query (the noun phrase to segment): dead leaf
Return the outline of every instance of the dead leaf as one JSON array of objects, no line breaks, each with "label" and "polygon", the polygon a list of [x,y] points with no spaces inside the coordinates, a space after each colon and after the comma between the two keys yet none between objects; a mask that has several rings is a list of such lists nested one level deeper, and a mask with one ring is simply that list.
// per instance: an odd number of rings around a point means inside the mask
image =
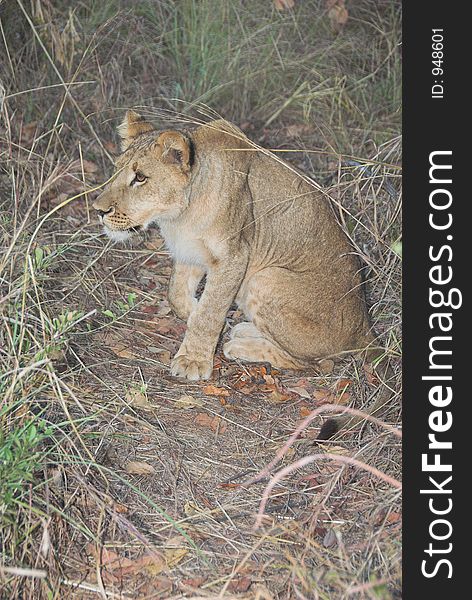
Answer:
[{"label": "dead leaf", "polygon": [[133,575],[144,571],[151,575],[157,575],[167,568],[167,562],[164,556],[156,551],[147,553],[138,558],[134,559],[124,557],[111,550],[105,548],[97,549],[92,543],[87,546],[87,551],[100,561],[101,567],[105,569],[105,576],[114,581],[118,581],[128,575]]},{"label": "dead leaf", "polygon": [[129,511],[128,507],[120,503],[116,502],[113,503],[113,508],[117,513],[121,514],[125,514],[129,512]]},{"label": "dead leaf", "polygon": [[30,144],[34,139],[37,127],[37,121],[33,121],[23,126],[21,134],[21,141],[25,144]]},{"label": "dead leaf", "polygon": [[204,512],[204,509],[199,507],[195,502],[191,501],[187,501],[184,505],[184,512],[186,516],[190,517],[201,513]]},{"label": "dead leaf", "polygon": [[270,403],[274,404],[278,404],[286,401],[290,399],[291,399],[291,395],[283,392],[282,391],[278,389],[274,389],[267,397],[267,401]]},{"label": "dead leaf", "polygon": [[204,387],[203,390],[204,393],[211,396],[229,396],[230,394],[229,390],[222,388],[209,384]]},{"label": "dead leaf", "polygon": [[149,240],[144,243],[144,246],[149,250],[154,251],[158,251],[163,249],[163,242],[161,238],[154,238],[156,239]]},{"label": "dead leaf", "polygon": [[171,354],[169,351],[165,350],[159,353],[159,358],[160,362],[167,366],[169,366],[171,362]]},{"label": "dead leaf", "polygon": [[155,473],[155,470],[153,466],[147,463],[142,462],[138,461],[129,461],[125,466],[125,471],[130,474],[143,475],[150,475]]},{"label": "dead leaf", "polygon": [[336,546],[337,544],[337,539],[335,531],[333,529],[329,529],[324,537],[323,542],[323,546],[326,548],[331,548]]},{"label": "dead leaf", "polygon": [[145,410],[152,410],[153,408],[148,399],[146,393],[138,388],[131,388],[126,392],[125,398],[128,402],[130,404],[136,407],[141,408]]},{"label": "dead leaf", "polygon": [[96,335],[96,339],[111,350],[115,355],[121,358],[125,358],[132,359],[136,357],[131,349],[131,345],[133,343],[129,340],[123,340],[118,334],[111,332],[107,332]]},{"label": "dead leaf", "polygon": [[364,366],[364,371],[366,374],[367,382],[371,385],[378,386],[380,383],[379,379],[372,364],[366,363]]},{"label": "dead leaf", "polygon": [[277,10],[281,11],[293,8],[295,4],[295,0],[274,0],[274,5],[276,9]]},{"label": "dead leaf", "polygon": [[344,406],[348,405],[351,398],[351,394],[348,392],[344,392],[339,395],[336,396],[333,403],[338,404]]},{"label": "dead leaf", "polygon": [[286,389],[288,390],[286,391],[294,393],[302,397],[307,399],[311,399],[311,395],[308,391],[308,390],[302,387],[294,386],[296,387],[291,387]]},{"label": "dead leaf", "polygon": [[150,575],[158,575],[167,568],[166,560],[156,553],[154,554],[145,554],[120,569],[122,575],[128,575],[142,572],[143,570]]},{"label": "dead leaf", "polygon": [[110,550],[104,547],[98,548],[93,544],[89,543],[86,548],[88,553],[99,559],[101,567],[114,568],[120,568],[121,564],[121,561],[129,561],[129,559],[125,558]]},{"label": "dead leaf", "polygon": [[294,124],[287,127],[285,131],[288,137],[299,137],[305,134],[308,134],[312,132],[312,128],[310,125],[302,124]]},{"label": "dead leaf", "polygon": [[232,592],[237,593],[242,593],[247,592],[251,585],[252,581],[248,576],[244,576],[236,579],[231,580],[229,584],[227,589]]},{"label": "dead leaf", "polygon": [[196,407],[202,407],[206,404],[200,399],[192,396],[187,395],[183,395],[177,400],[176,400],[174,404],[176,408],[183,409],[192,409]]},{"label": "dead leaf", "polygon": [[393,524],[398,522],[401,520],[402,516],[400,513],[393,511],[389,513],[389,514],[387,517],[387,521],[389,524]]},{"label": "dead leaf", "polygon": [[401,513],[394,511],[392,511],[387,514],[385,509],[382,509],[376,517],[374,521],[374,525],[379,526],[385,523],[385,524],[390,525],[398,523],[402,517]]},{"label": "dead leaf", "polygon": [[217,486],[224,489],[236,489],[240,487],[242,485],[238,483],[221,483]]},{"label": "dead leaf", "polygon": [[135,357],[134,353],[132,352],[126,344],[122,343],[119,344],[114,346],[110,346],[110,348],[114,354],[115,354],[121,358],[132,359],[136,358]]},{"label": "dead leaf", "polygon": [[159,306],[155,305],[146,305],[141,308],[141,312],[145,314],[152,314],[152,315],[160,313],[159,312]]},{"label": "dead leaf", "polygon": [[167,541],[166,546],[164,550],[164,557],[166,561],[167,567],[170,569],[174,567],[188,554],[189,550],[185,546],[185,542],[183,536],[175,536]]},{"label": "dead leaf", "polygon": [[187,586],[191,588],[199,588],[207,581],[207,577],[200,576],[196,576],[196,577],[184,579],[181,582],[183,586]]},{"label": "dead leaf", "polygon": [[269,591],[267,587],[262,584],[254,584],[252,592],[254,600],[274,600],[274,598],[273,594]]},{"label": "dead leaf", "polygon": [[83,161],[79,161],[81,171],[83,167],[83,172],[88,174],[98,172],[99,168],[97,164],[89,160],[85,159],[81,160]]},{"label": "dead leaf", "polygon": [[306,405],[301,405],[299,411],[300,418],[304,419],[305,418],[309,415],[311,414],[313,409]]},{"label": "dead leaf", "polygon": [[341,378],[336,383],[336,391],[338,391],[342,392],[349,388],[353,383],[353,379]]},{"label": "dead leaf", "polygon": [[112,154],[118,154],[119,152],[117,145],[115,143],[107,141],[108,142],[104,142],[104,146],[106,149],[106,150]]},{"label": "dead leaf", "polygon": [[320,405],[333,402],[335,397],[329,390],[324,388],[320,388],[313,392],[313,398],[315,401],[315,406],[320,406]]},{"label": "dead leaf", "polygon": [[205,413],[198,413],[195,418],[195,423],[201,426],[210,428],[213,432],[222,434],[226,432],[227,427],[226,423],[218,416],[212,416]]},{"label": "dead leaf", "polygon": [[140,598],[151,598],[155,599],[160,598],[168,598],[173,588],[173,581],[170,577],[164,576],[155,576],[140,584],[139,589]]},{"label": "dead leaf", "polygon": [[[320,441],[319,446],[319,447],[324,450],[331,454],[345,455],[349,455],[350,451],[346,448],[341,446],[331,446],[328,444],[324,444]],[[335,470],[339,469],[339,465],[335,463],[331,463],[335,465]],[[329,461],[326,461],[324,466],[329,465],[331,465]]]},{"label": "dead leaf", "polygon": [[348,11],[345,6],[345,0],[327,0],[326,5],[328,9],[328,16],[330,20],[332,28],[337,32],[340,32],[347,22],[349,15]]}]

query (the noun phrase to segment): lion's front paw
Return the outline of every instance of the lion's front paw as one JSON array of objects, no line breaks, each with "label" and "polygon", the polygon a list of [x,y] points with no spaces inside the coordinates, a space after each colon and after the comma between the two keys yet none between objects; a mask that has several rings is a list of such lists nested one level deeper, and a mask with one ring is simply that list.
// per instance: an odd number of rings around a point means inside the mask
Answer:
[{"label": "lion's front paw", "polygon": [[213,361],[210,359],[202,359],[195,356],[182,354],[175,356],[171,363],[171,374],[175,376],[186,378],[193,381],[201,379],[209,379],[212,373],[213,367]]}]

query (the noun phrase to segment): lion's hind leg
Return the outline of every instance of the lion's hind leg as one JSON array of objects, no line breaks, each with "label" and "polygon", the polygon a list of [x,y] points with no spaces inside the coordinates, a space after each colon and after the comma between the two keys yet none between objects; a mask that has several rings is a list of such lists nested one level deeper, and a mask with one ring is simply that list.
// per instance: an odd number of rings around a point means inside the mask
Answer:
[{"label": "lion's hind leg", "polygon": [[255,326],[252,322],[244,322],[235,326],[230,335],[230,341],[223,345],[223,351],[226,358],[246,361],[249,362],[269,362],[273,367],[293,369],[299,369],[306,368],[307,365],[299,361],[263,335]]}]

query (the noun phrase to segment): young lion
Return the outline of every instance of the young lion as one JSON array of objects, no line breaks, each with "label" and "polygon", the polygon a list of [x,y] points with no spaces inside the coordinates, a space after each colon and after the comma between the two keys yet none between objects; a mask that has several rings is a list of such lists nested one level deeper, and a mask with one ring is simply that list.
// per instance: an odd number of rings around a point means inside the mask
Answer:
[{"label": "young lion", "polygon": [[[122,154],[117,159],[115,176],[93,205],[98,212],[107,234],[116,241],[124,239],[156,222],[175,261],[167,297],[177,316],[187,320],[188,327],[183,341],[171,364],[171,374],[193,380],[211,377],[215,349],[229,308],[235,299],[248,320],[234,327],[222,350],[227,358],[258,362],[266,361],[279,368],[306,368],[351,352],[361,352],[374,344],[366,308],[357,258],[336,219],[328,199],[306,181],[290,166],[254,144],[238,129],[222,119],[198,127],[191,133],[173,130],[159,131],[135,112],[128,111],[119,131],[122,141]],[[320,437],[329,436],[338,429],[342,422],[329,419]],[[197,286],[205,274],[206,285],[198,302],[195,297]]]}]

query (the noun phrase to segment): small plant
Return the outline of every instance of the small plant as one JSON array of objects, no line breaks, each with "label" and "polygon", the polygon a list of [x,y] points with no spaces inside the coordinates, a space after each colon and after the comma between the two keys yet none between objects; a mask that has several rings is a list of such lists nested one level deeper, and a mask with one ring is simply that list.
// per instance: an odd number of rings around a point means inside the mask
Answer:
[{"label": "small plant", "polygon": [[[26,420],[21,424],[14,425],[10,428],[0,428],[0,522],[2,526],[8,522],[16,522],[16,504],[28,491],[26,484],[31,483],[35,472],[44,458],[41,449],[41,442],[51,434],[43,420],[37,417]],[[0,414],[1,421],[5,422],[6,414]]]},{"label": "small plant", "polygon": [[69,311],[53,318],[49,321],[45,321],[45,331],[48,335],[48,339],[41,349],[34,355],[34,361],[39,361],[47,357],[52,358],[58,358],[61,354],[67,343],[67,333],[84,317],[84,313],[80,311]]},{"label": "small plant", "polygon": [[122,317],[131,310],[133,309],[136,304],[137,294],[133,292],[129,292],[127,296],[126,301],[118,300],[114,302],[115,310],[107,309],[101,312],[102,314],[110,318],[114,321]]},{"label": "small plant", "polygon": [[49,246],[35,246],[32,258],[32,262],[36,274],[43,273],[53,266],[53,265],[57,259],[64,255],[69,246],[68,244],[60,244],[52,248]]}]

